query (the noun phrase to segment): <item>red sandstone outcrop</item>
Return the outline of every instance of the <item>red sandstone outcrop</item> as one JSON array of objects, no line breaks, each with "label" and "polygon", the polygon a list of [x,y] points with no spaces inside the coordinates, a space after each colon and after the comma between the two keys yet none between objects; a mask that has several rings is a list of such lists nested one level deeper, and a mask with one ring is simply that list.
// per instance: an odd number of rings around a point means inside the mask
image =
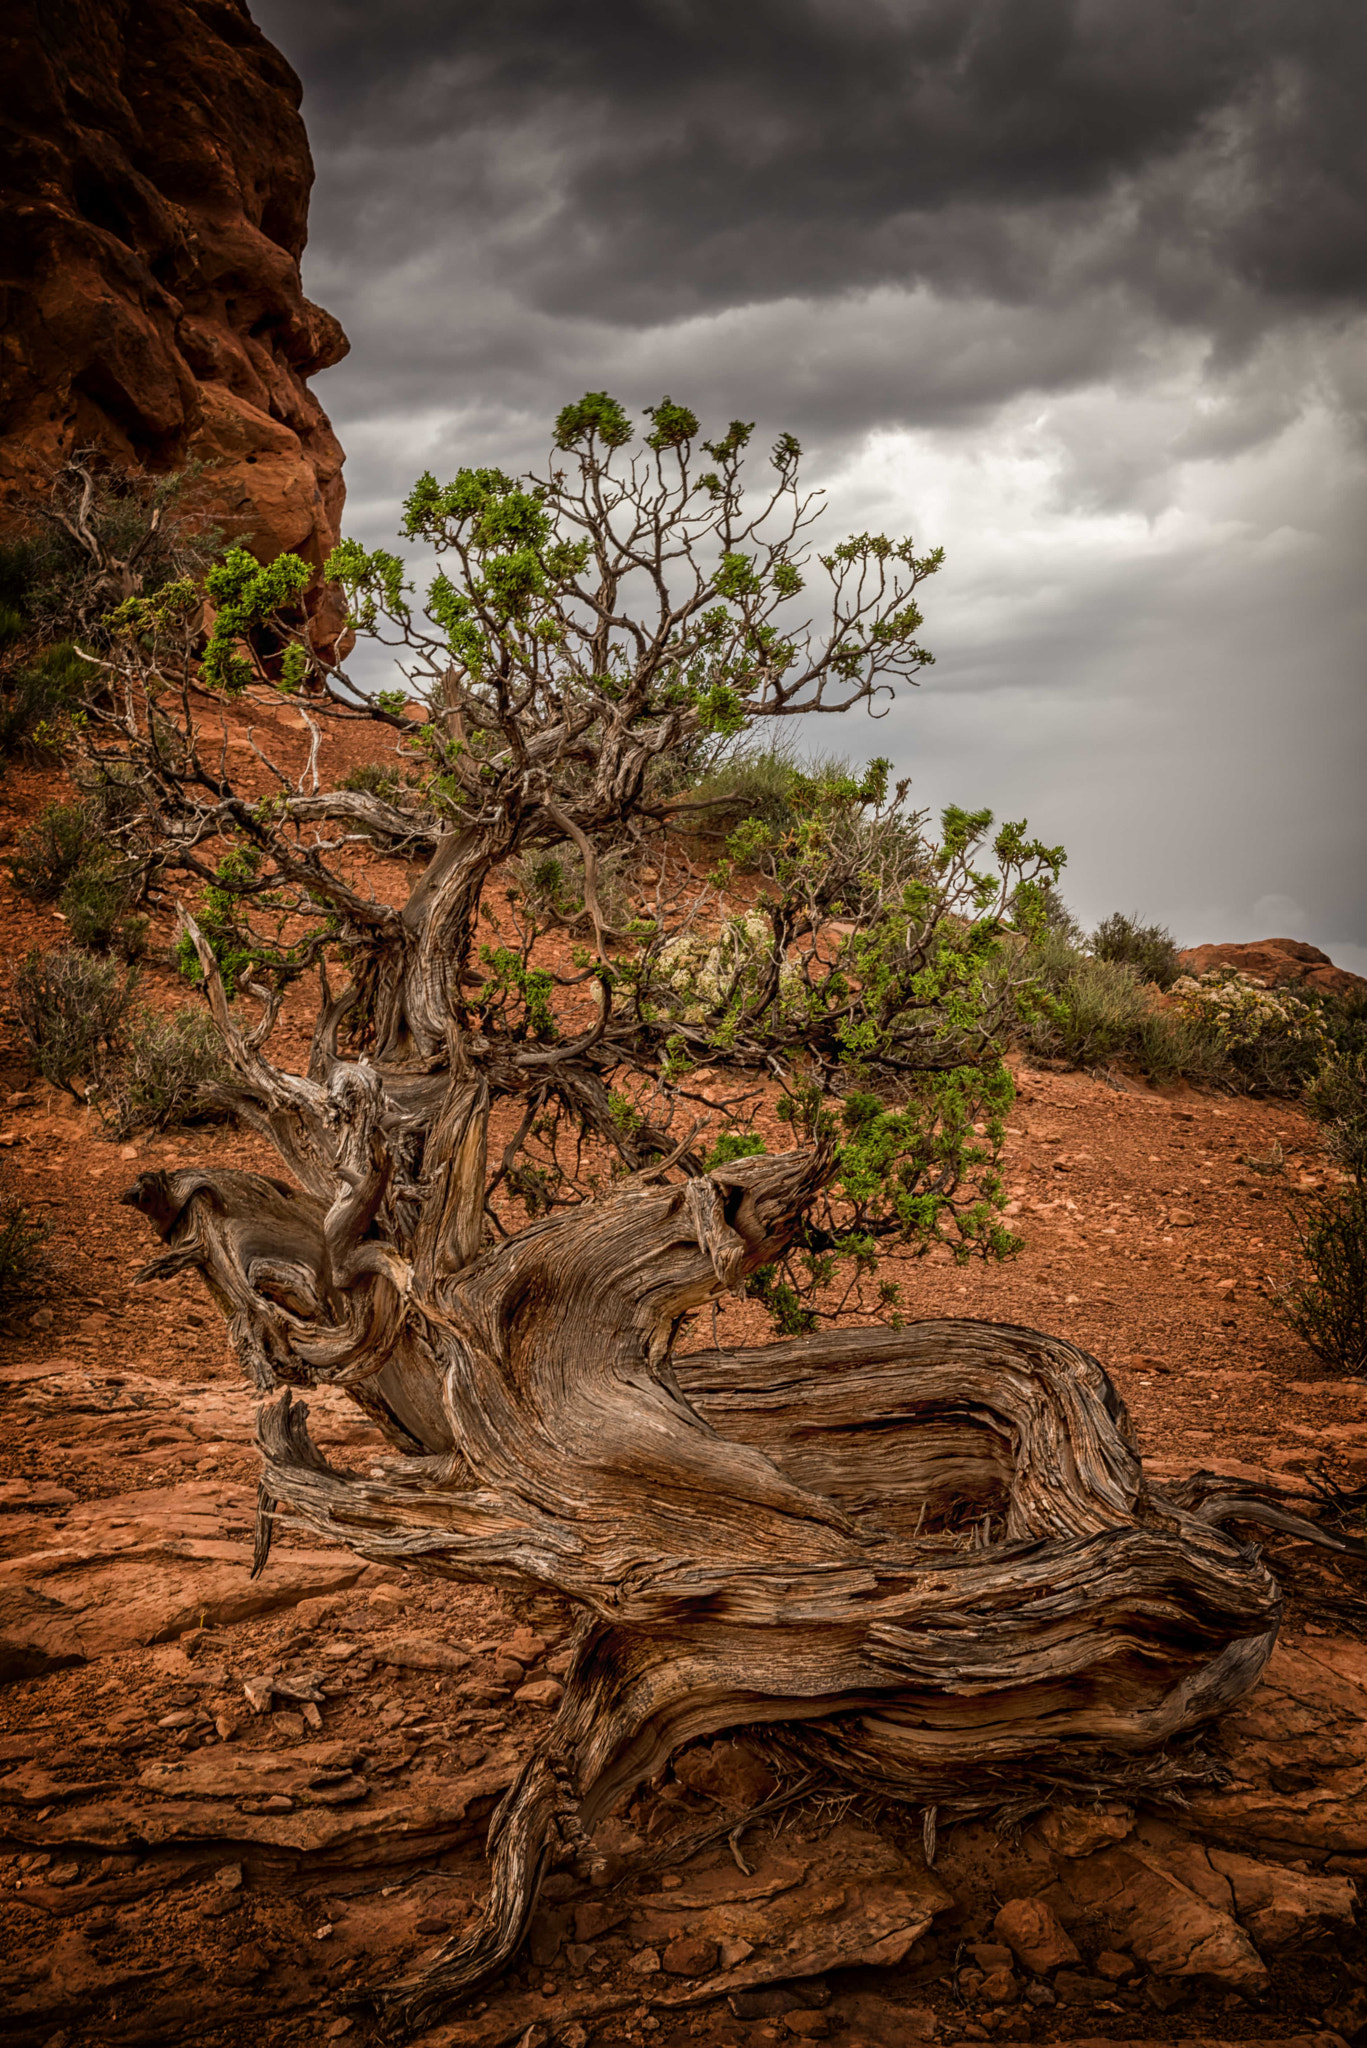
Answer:
[{"label": "red sandstone outcrop", "polygon": [[164,472],[194,456],[212,465],[200,491],[217,524],[266,560],[291,549],[320,567],[337,536],[344,494],[341,449],[306,379],[344,356],[349,345],[336,319],[303,297],[299,271],[313,171],[294,72],[254,25],[242,0],[14,0],[0,33],[6,89],[0,108],[0,329],[0,516],[73,450],[93,445],[114,459]]},{"label": "red sandstone outcrop", "polygon": [[1367,994],[1367,979],[1334,965],[1327,954],[1310,944],[1284,938],[1274,938],[1256,942],[1201,945],[1178,954],[1185,974],[1199,975],[1216,968],[1230,968],[1272,986],[1286,986],[1344,997]]}]

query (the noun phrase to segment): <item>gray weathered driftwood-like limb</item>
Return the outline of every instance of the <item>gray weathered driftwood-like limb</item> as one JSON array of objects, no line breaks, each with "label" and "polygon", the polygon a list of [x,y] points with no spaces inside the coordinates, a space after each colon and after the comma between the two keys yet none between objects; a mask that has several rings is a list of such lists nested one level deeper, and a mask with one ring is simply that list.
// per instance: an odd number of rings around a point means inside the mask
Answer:
[{"label": "gray weathered driftwood-like limb", "polygon": [[[248,1175],[145,1174],[129,1198],[157,1224],[173,1261],[200,1265],[262,1382],[283,1384],[260,1412],[263,1487],[279,1513],[370,1558],[458,1578],[542,1587],[576,1602],[583,1617],[556,1722],[508,1795],[491,1830],[492,1892],[479,1928],[442,1948],[418,1979],[375,1993],[398,2027],[420,2024],[504,1965],[522,1937],[543,1875],[684,1741],[740,1725],[772,1730],[788,1756],[868,1790],[954,1815],[995,1806],[1049,1776],[1102,1791],[1133,1761],[1221,1712],[1254,1685],[1276,1635],[1279,1590],[1257,1551],[1222,1528],[1241,1503],[1186,1501],[1146,1480],[1123,1405],[1099,1363],[1064,1341],[1020,1328],[953,1320],[808,1337],[747,1351],[675,1353],[682,1319],[776,1254],[826,1166],[815,1150],[744,1159],[678,1185],[642,1177],[479,1252],[469,1194],[483,1174],[469,1082],[451,1085],[413,1286],[389,1258],[361,1262],[338,1208]],[[382,1478],[335,1469],[310,1441],[297,1385],[343,1383],[408,1454]],[[373,1083],[357,1079],[336,1092],[347,1106],[346,1199],[373,1223],[379,1198],[365,1148],[382,1120]]]}]

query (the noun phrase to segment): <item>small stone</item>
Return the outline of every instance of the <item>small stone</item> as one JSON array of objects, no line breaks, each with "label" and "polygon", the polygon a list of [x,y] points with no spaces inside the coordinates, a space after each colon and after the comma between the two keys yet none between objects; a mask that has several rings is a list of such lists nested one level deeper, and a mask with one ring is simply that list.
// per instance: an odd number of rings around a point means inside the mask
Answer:
[{"label": "small stone", "polygon": [[830,2020],[823,2011],[798,2010],[784,2016],[782,2023],[788,2033],[800,2039],[825,2039],[831,2032]]},{"label": "small stone", "polygon": [[640,1976],[652,1975],[660,1972],[662,1967],[660,1953],[654,1949],[647,1948],[638,1952],[629,1961],[626,1966],[629,1973]]},{"label": "small stone", "polygon": [[232,1863],[218,1867],[213,1873],[213,1882],[224,1891],[231,1892],[241,1887],[243,1883],[243,1869],[241,1864]]},{"label": "small stone", "polygon": [[1004,2006],[1014,2003],[1019,1994],[1019,1984],[1011,1969],[997,1969],[986,1974],[981,1985],[979,1994],[986,2003],[995,2006]]},{"label": "small stone", "polygon": [[511,1658],[528,1668],[541,1660],[549,1646],[547,1640],[534,1632],[518,1630],[509,1640],[498,1645],[497,1653]]},{"label": "small stone", "polygon": [[580,1942],[567,1943],[564,1953],[566,1961],[572,1975],[577,1977],[583,1975],[589,1968],[593,1962],[597,1953],[596,1947],[592,1944]]},{"label": "small stone", "polygon": [[41,1308],[32,1314],[28,1319],[30,1328],[40,1331],[44,1331],[51,1328],[54,1320],[53,1312],[46,1308]]},{"label": "small stone", "polygon": [[313,1930],[313,1939],[320,1941],[325,1940],[332,1935],[334,1928],[332,1922],[324,1922]]},{"label": "small stone", "polygon": [[753,1944],[739,1937],[722,1937],[718,1943],[719,1962],[723,1968],[732,1969],[755,1953]]},{"label": "small stone", "polygon": [[577,2021],[572,2021],[560,2031],[557,2037],[558,2048],[587,2048],[589,2037],[583,2025]]},{"label": "small stone", "polygon": [[1056,1854],[1069,1858],[1082,1858],[1125,1839],[1133,1831],[1134,1815],[1074,1807],[1060,1806],[1049,1810],[1040,1822],[1040,1831],[1046,1843]]},{"label": "small stone", "polygon": [[717,1967],[719,1954],[718,1945],[715,1940],[699,1936],[681,1936],[670,1942],[664,1949],[661,1959],[663,1970],[669,1974],[687,1977],[699,1977],[711,1974]]},{"label": "small stone", "polygon": [[354,2023],[350,2018],[344,2015],[331,2022],[325,2031],[326,2039],[339,2039],[352,2030]]},{"label": "small stone", "polygon": [[193,1710],[184,1709],[171,1712],[159,1719],[157,1726],[166,1729],[179,1729],[193,1726],[198,1716]]},{"label": "small stone", "polygon": [[65,1862],[53,1865],[46,1873],[48,1883],[55,1886],[65,1886],[78,1881],[80,1874],[79,1864],[72,1862]]},{"label": "small stone", "polygon": [[1118,1983],[1135,1974],[1136,1966],[1132,1958],[1120,1952],[1108,1949],[1103,1951],[1097,1956],[1094,1966],[1096,1975],[1113,1983]]},{"label": "small stone", "polygon": [[1109,1997],[1113,1987],[1108,1980],[1078,1971],[1060,1970],[1054,1980],[1055,1993],[1060,2003],[1070,2005],[1085,2004]]},{"label": "small stone", "polygon": [[426,1935],[443,1935],[450,1931],[451,1921],[440,1914],[424,1915],[415,1924],[416,1933]]},{"label": "small stone", "polygon": [[1037,2007],[1051,2007],[1057,2003],[1054,1991],[1048,1984],[1041,1981],[1034,1981],[1026,1986],[1024,1995],[1027,2002]]},{"label": "small stone", "polygon": [[581,1943],[592,1941],[616,1927],[626,1916],[629,1909],[621,1899],[582,1900],[574,1906],[574,1931],[576,1940]]},{"label": "small stone", "polygon": [[253,1677],[243,1681],[243,1692],[253,1713],[259,1715],[269,1712],[274,1695],[271,1681],[264,1677]]},{"label": "small stone", "polygon": [[975,1965],[986,1973],[1003,1969],[1010,1970],[1014,1967],[1015,1956],[1011,1947],[1004,1942],[976,1942],[970,1945]]},{"label": "small stone", "polygon": [[1169,1211],[1168,1218],[1169,1225],[1174,1228],[1186,1228],[1193,1227],[1197,1220],[1195,1214],[1187,1209],[1176,1208]]},{"label": "small stone", "polygon": [[302,1708],[303,1718],[307,1725],[315,1731],[321,1731],[323,1724],[321,1711],[314,1702],[306,1702]]},{"label": "small stone", "polygon": [[1081,1962],[1080,1953],[1053,1910],[1038,1898],[1017,1898],[1006,1901],[996,1916],[993,1924],[995,1932],[1027,1969],[1036,1975],[1043,1976],[1061,1966]]},{"label": "small stone", "polygon": [[544,1710],[557,1706],[563,1696],[564,1688],[558,1680],[548,1677],[540,1680],[534,1680],[520,1686],[514,1693],[514,1701],[520,1705]]},{"label": "small stone", "polygon": [[263,1801],[263,1811],[268,1813],[273,1812],[289,1812],[294,1810],[294,1803],[292,1799],[282,1794],[272,1794]]}]

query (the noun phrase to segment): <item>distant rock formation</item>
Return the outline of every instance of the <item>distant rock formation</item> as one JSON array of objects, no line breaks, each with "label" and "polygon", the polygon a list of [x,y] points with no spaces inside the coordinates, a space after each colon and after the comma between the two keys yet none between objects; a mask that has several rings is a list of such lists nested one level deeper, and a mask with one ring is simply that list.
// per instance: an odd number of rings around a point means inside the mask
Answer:
[{"label": "distant rock formation", "polygon": [[212,465],[199,494],[229,538],[242,538],[263,560],[292,549],[320,567],[338,534],[343,501],[342,451],[306,378],[341,359],[349,345],[336,319],[303,297],[299,272],[313,172],[295,73],[255,26],[243,0],[12,0],[0,29],[4,88],[0,121],[0,519],[71,451],[94,445],[113,459],[164,472],[195,456]]},{"label": "distant rock formation", "polygon": [[1367,979],[1335,966],[1326,953],[1307,943],[1284,938],[1275,938],[1246,943],[1207,944],[1182,951],[1179,956],[1184,972],[1197,976],[1215,968],[1231,968],[1271,986],[1290,986],[1340,996],[1367,995]]}]

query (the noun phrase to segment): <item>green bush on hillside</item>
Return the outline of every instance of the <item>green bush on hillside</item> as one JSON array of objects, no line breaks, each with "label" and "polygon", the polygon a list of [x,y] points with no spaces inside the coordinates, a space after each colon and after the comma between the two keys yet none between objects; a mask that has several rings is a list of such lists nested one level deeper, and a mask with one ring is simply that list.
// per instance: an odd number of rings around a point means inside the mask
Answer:
[{"label": "green bush on hillside", "polygon": [[1183,972],[1175,941],[1170,931],[1158,924],[1141,925],[1136,918],[1116,912],[1099,924],[1091,938],[1091,951],[1096,960],[1131,965],[1143,980],[1167,991]]}]

